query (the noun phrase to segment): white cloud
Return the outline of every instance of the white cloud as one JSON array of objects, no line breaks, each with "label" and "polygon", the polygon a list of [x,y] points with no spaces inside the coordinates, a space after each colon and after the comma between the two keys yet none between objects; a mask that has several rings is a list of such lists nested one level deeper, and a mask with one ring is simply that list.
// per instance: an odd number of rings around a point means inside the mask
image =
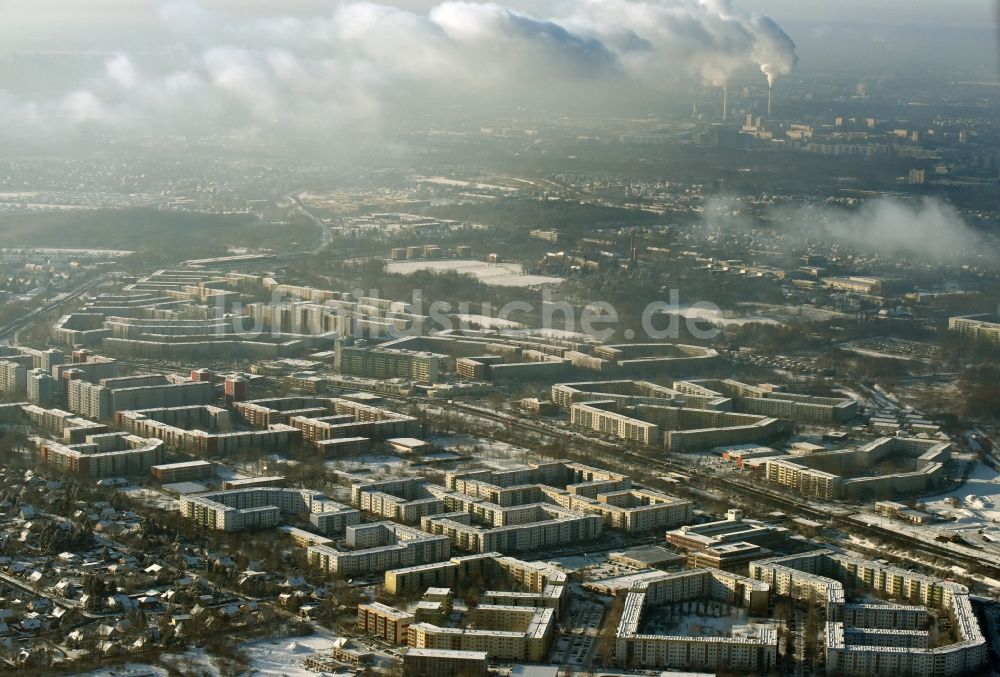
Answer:
[{"label": "white cloud", "polygon": [[212,124],[287,128],[291,132],[311,132],[370,123],[381,104],[396,109],[435,102],[507,100],[515,101],[552,93],[583,94],[594,85],[627,82],[660,89],[674,82],[723,84],[741,67],[756,64],[772,77],[786,73],[794,63],[794,45],[772,21],[741,12],[728,0],[581,0],[558,7],[555,16],[540,19],[495,3],[447,1],[421,13],[369,2],[342,2],[319,14],[239,18],[191,0],[175,0],[157,5],[157,16],[172,41],[160,62],[117,52],[93,78],[53,101],[20,102],[0,113],[8,125],[29,125],[40,118],[124,126],[137,130],[190,129]]}]

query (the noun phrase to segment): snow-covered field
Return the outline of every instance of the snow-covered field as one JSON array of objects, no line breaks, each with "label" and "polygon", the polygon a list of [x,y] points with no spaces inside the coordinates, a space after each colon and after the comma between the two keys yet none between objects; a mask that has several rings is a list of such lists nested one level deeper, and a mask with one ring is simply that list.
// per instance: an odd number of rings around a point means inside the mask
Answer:
[{"label": "snow-covered field", "polygon": [[[922,499],[925,503],[927,511],[947,517],[955,517],[957,521],[952,524],[952,528],[960,528],[964,526],[971,526],[977,523],[1000,523],[1000,474],[981,463],[976,463],[966,485],[949,493],[930,496]],[[957,505],[953,507],[947,499],[956,499]]]},{"label": "snow-covered field", "polygon": [[587,334],[579,332],[553,328],[529,328],[519,331],[503,332],[507,336],[512,336],[537,337],[570,341],[598,343],[600,342]]},{"label": "snow-covered field", "polygon": [[481,315],[467,314],[460,314],[456,316],[460,322],[466,325],[474,325],[486,329],[519,329],[525,327],[522,324],[509,320]]},{"label": "snow-covered field", "polygon": [[472,181],[452,179],[438,176],[418,179],[418,182],[460,188],[480,190],[496,190],[506,192],[516,192],[516,188]]},{"label": "snow-covered field", "polygon": [[323,464],[330,470],[343,470],[348,472],[388,470],[398,470],[408,465],[410,460],[393,455],[383,454],[368,454],[360,456],[327,461]]},{"label": "snow-covered field", "polygon": [[781,325],[782,323],[770,317],[760,315],[736,316],[732,313],[718,309],[686,307],[662,312],[661,314],[677,316],[686,319],[704,321],[716,326],[742,326],[748,324],[758,324]]},{"label": "snow-covered field", "polygon": [[486,465],[501,469],[509,468],[540,460],[541,459],[529,450],[502,442],[470,435],[433,436],[432,441],[436,448],[471,456],[476,460]]},{"label": "snow-covered field", "polygon": [[473,260],[430,260],[428,261],[406,261],[392,262],[387,265],[387,273],[408,275],[421,270],[428,270],[437,272],[452,271],[473,276],[487,285],[511,287],[535,287],[545,285],[559,285],[565,280],[558,277],[525,274],[522,265],[515,263],[490,263]]},{"label": "snow-covered field", "polygon": [[176,509],[178,504],[176,498],[165,493],[146,487],[142,487],[131,485],[117,490],[117,491],[154,508],[158,508],[166,510],[172,510]]},{"label": "snow-covered field", "polygon": [[[244,674],[256,677],[316,677],[316,673],[303,667],[303,662],[311,656],[328,654],[332,648],[336,637],[325,634],[302,637],[257,640],[240,645],[249,663],[249,668]],[[182,653],[164,655],[162,661],[174,669],[174,674],[214,677],[220,674],[219,666],[204,649],[190,649]],[[163,667],[134,662],[83,673],[84,677],[165,677],[170,673]]]},{"label": "snow-covered field", "polygon": [[335,638],[316,635],[302,638],[285,638],[274,640],[263,640],[247,643],[242,646],[250,662],[250,674],[256,677],[315,677],[316,673],[305,669],[302,665],[304,660],[316,654],[328,653],[332,649]]},{"label": "snow-covered field", "polygon": [[780,321],[832,321],[851,317],[848,313],[833,310],[818,308],[806,305],[783,305],[763,304],[744,302],[736,305],[752,307],[756,313],[766,314]]}]

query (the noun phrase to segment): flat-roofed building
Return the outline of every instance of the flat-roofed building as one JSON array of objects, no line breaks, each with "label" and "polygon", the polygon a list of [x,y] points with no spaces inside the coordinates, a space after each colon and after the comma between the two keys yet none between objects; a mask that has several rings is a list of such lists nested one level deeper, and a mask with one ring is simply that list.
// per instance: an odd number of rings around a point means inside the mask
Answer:
[{"label": "flat-roofed building", "polygon": [[[451,558],[447,561],[386,571],[384,584],[387,592],[393,595],[411,595],[432,588],[452,588],[461,580],[492,580],[505,577],[515,581],[521,590],[537,594],[541,600],[562,596],[567,578],[565,573],[553,567],[534,562],[527,562],[493,552]],[[551,606],[539,602],[538,606]]]},{"label": "flat-roofed building", "polygon": [[179,500],[179,510],[183,516],[194,521],[197,525],[214,530],[232,532],[278,526],[282,515],[319,512],[327,510],[333,503],[321,493],[309,490],[268,487],[257,487],[182,496]]},{"label": "flat-roofed building", "polygon": [[87,436],[82,443],[68,445],[44,440],[39,449],[41,463],[66,473],[89,477],[110,477],[131,476],[148,473],[152,466],[162,463],[165,456],[162,440],[149,439],[123,433],[101,433]]},{"label": "flat-roofed building", "polygon": [[994,314],[981,314],[979,315],[957,316],[949,318],[949,330],[962,335],[970,337],[980,342],[991,345],[1000,345],[1000,315]]},{"label": "flat-roofed building", "polygon": [[67,385],[68,408],[74,412],[96,420],[108,419],[117,411],[163,408],[208,404],[214,399],[214,388],[212,383],[203,381],[171,381],[162,375],[109,378],[93,384],[83,380],[70,380]]},{"label": "flat-roofed building", "polygon": [[425,533],[419,530],[388,522],[357,524],[346,528],[346,541],[351,550],[325,546],[313,546],[307,549],[308,562],[311,566],[327,573],[346,576],[384,572],[390,569],[441,561],[450,557],[450,541],[446,538]]},{"label": "flat-roofed building", "polygon": [[593,498],[554,488],[544,488],[543,492],[547,499],[565,508],[583,513],[601,515],[607,528],[618,529],[631,533],[646,531],[662,528],[671,528],[691,521],[693,513],[693,505],[691,501],[670,496],[654,490],[640,489],[600,492]]},{"label": "flat-roofed building", "polygon": [[412,648],[447,649],[457,648],[464,651],[483,651],[498,660],[539,662],[545,659],[555,631],[555,615],[551,608],[528,608],[479,604],[468,614],[469,620],[475,626],[461,628],[443,627],[425,623],[411,625],[408,632],[408,643]]},{"label": "flat-roofed building", "polygon": [[116,426],[134,433],[162,439],[173,449],[206,456],[225,455],[248,451],[271,451],[297,445],[301,439],[301,431],[282,423],[269,424],[262,429],[235,429],[228,410],[210,405],[174,407],[115,412]]},{"label": "flat-roofed building", "polygon": [[778,545],[791,536],[786,528],[752,520],[745,520],[740,509],[731,509],[727,512],[726,519],[701,524],[684,526],[666,533],[666,540],[672,545],[686,551],[698,551],[730,544],[743,542],[763,546]]},{"label": "flat-roofed building", "polygon": [[653,607],[700,599],[708,599],[744,607],[751,613],[765,613],[769,605],[770,587],[765,583],[715,569],[697,569],[673,574],[662,574],[635,584],[625,599],[625,606],[616,631],[614,655],[617,665],[646,668],[669,667],[690,670],[706,670],[744,673],[768,673],[777,663],[778,636],[775,629],[766,627],[755,628],[727,636],[714,637],[651,634],[643,633],[641,619],[646,610]]},{"label": "flat-roofed building", "polygon": [[406,644],[408,628],[415,622],[414,614],[400,610],[378,602],[358,605],[357,620],[358,631],[365,635],[374,636],[393,644]]},{"label": "flat-roofed building", "polygon": [[162,484],[195,481],[214,477],[215,464],[200,460],[190,461],[156,465],[151,468],[151,475]]},{"label": "flat-roofed building", "polygon": [[[824,550],[754,561],[750,566],[750,577],[770,584],[776,594],[807,600],[816,594],[826,608],[825,648],[827,673],[834,675],[860,675],[905,674],[947,677],[978,673],[987,662],[987,644],[971,605],[967,588],[959,584],[907,570],[879,561],[861,559]],[[847,604],[845,594],[846,586],[875,592],[893,598],[943,611],[953,620],[954,642],[930,648],[924,628],[928,616],[915,607],[896,604]]]},{"label": "flat-roofed building", "polygon": [[485,677],[489,663],[488,658],[488,652],[484,651],[409,648],[403,655],[404,677]]},{"label": "flat-roofed building", "polygon": [[[946,467],[951,458],[952,444],[945,439],[894,436],[883,437],[858,447],[815,452],[802,456],[788,456],[770,457],[763,460],[767,480],[807,495],[822,498],[875,498],[902,493],[920,492],[939,486],[944,479]],[[912,464],[912,469],[880,474],[869,473],[880,463],[898,458]]]},{"label": "flat-roofed building", "polygon": [[285,476],[274,476],[263,476],[243,478],[228,479],[222,482],[222,490],[231,490],[270,487],[280,487],[287,483]]}]

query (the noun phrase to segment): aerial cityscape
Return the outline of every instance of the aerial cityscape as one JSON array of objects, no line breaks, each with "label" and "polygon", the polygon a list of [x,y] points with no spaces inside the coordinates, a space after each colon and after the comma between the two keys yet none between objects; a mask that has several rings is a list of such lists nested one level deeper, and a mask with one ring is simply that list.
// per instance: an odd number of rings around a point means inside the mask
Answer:
[{"label": "aerial cityscape", "polygon": [[507,2],[304,0],[13,0],[0,6],[0,672],[98,677],[289,676],[513,677],[735,675],[946,677],[1000,674],[1000,10],[985,0],[843,0],[511,0]]}]

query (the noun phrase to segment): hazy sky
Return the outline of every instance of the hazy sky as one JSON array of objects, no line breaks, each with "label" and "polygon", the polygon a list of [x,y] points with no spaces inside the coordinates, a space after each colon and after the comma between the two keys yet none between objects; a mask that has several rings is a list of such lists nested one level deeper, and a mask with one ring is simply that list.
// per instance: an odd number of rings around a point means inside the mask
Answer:
[{"label": "hazy sky", "polygon": [[570,109],[595,110],[594,103],[615,100],[633,103],[651,91],[660,97],[738,82],[762,88],[799,70],[838,68],[852,77],[880,76],[896,67],[928,74],[933,66],[943,78],[997,79],[995,4],[987,0],[503,0],[494,4],[456,1],[400,0],[380,4],[326,0],[0,0],[0,127],[21,131],[26,138],[51,133],[63,124],[76,131],[96,128],[121,133],[199,132],[212,123],[261,135],[314,135],[335,126],[352,134],[371,121],[424,105],[437,111],[452,102],[491,110],[503,105],[557,105]]},{"label": "hazy sky", "polygon": [[[740,6],[747,11],[769,14],[778,21],[811,22],[839,22],[982,26],[997,22],[997,0],[841,0],[830,2],[815,0],[741,0]],[[154,19],[157,0],[0,0],[0,25],[36,28],[41,33],[53,25],[67,23],[112,25]],[[324,12],[335,4],[334,0],[203,0],[202,6],[240,14],[279,12],[283,13]],[[512,0],[508,5],[531,11],[540,16],[545,16],[553,6],[564,3],[559,0]],[[382,3],[410,9],[425,10],[437,3],[430,0],[386,0]]]},{"label": "hazy sky", "polygon": [[[7,50],[74,48],[119,48],[154,45],[161,39],[178,36],[163,36],[157,9],[172,0],[0,0],[0,54]],[[769,15],[788,29],[807,27],[846,25],[862,28],[873,25],[976,28],[979,32],[993,28],[994,41],[1000,39],[997,29],[999,0],[789,0],[734,0],[743,11]],[[199,0],[202,7],[223,12],[236,18],[273,15],[329,15],[339,0]],[[567,7],[581,4],[585,0],[498,0],[500,4],[543,18],[565,15]],[[380,0],[382,4],[423,12],[435,6],[441,0]],[[731,0],[702,0],[724,4]]]}]

